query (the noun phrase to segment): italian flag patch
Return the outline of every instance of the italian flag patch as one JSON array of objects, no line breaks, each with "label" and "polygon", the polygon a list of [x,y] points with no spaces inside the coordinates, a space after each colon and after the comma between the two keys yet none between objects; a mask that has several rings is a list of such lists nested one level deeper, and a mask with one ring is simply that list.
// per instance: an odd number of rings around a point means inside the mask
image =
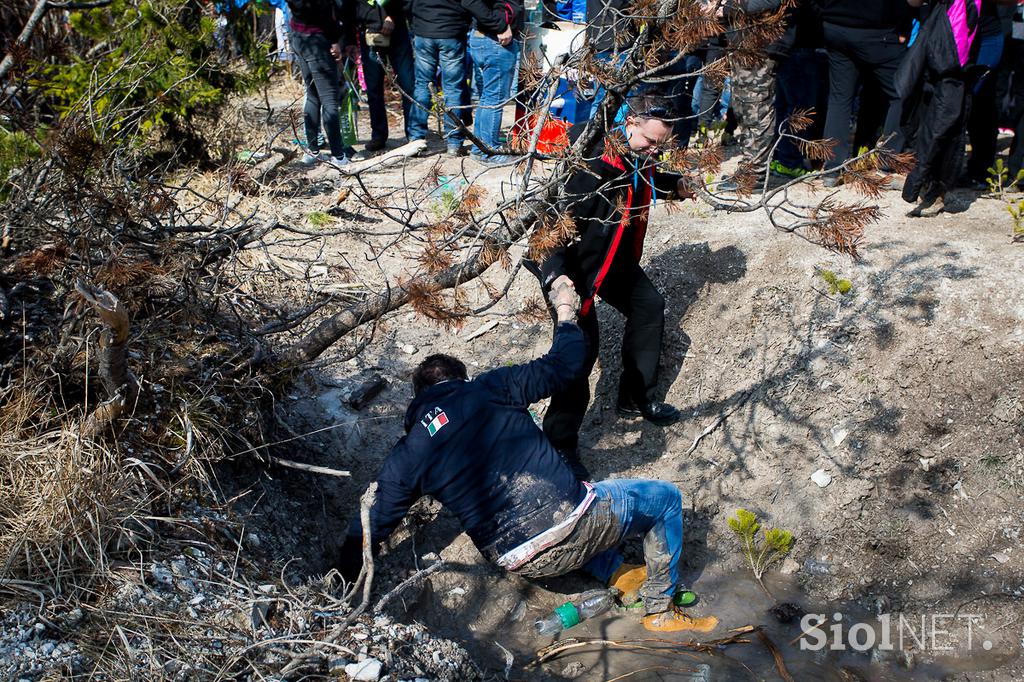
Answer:
[{"label": "italian flag patch", "polygon": [[444,411],[440,411],[426,426],[428,433],[432,437],[449,421]]}]

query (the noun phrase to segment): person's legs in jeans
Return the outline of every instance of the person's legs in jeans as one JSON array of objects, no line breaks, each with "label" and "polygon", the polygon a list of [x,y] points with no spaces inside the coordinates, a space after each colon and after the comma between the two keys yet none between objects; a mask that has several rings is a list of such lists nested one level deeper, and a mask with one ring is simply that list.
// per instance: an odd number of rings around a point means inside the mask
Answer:
[{"label": "person's legs in jeans", "polygon": [[338,108],[340,75],[335,61],[330,52],[330,46],[326,37],[319,33],[308,35],[293,32],[293,41],[306,87],[306,99],[304,107],[304,123],[307,145],[311,154],[319,153],[318,137],[321,124],[324,128],[332,156],[344,157],[344,147],[341,137],[340,124]]},{"label": "person's legs in jeans", "polygon": [[[615,479],[596,483],[595,489],[598,499],[607,498],[611,503],[612,512],[621,525],[620,543],[633,537],[643,536],[644,556],[648,576],[639,591],[647,613],[658,613],[669,610],[672,598],[680,586],[680,562],[683,546],[684,529],[681,496],[675,485],[662,481],[639,479]],[[608,583],[623,561],[616,548],[600,552],[589,559],[583,568],[600,580]]]},{"label": "person's legs in jeans", "polygon": [[832,159],[826,162],[825,168],[833,168],[848,160],[850,151],[850,124],[853,100],[856,88],[858,72],[854,62],[847,52],[845,28],[825,23],[824,28],[824,40],[828,51],[829,75],[829,94],[824,136],[836,140]]},{"label": "person's legs in jeans", "polygon": [[415,82],[413,96],[415,100],[410,112],[409,133],[410,140],[426,140],[430,115],[432,107],[432,95],[431,91],[438,64],[438,40],[416,36],[414,40],[414,65]]},{"label": "person's legs in jeans", "polygon": [[412,139],[410,132],[410,117],[413,106],[412,99],[415,89],[415,68],[411,38],[406,31],[393,33],[388,53],[390,64],[395,73],[395,80],[402,96],[402,107],[405,133],[407,138]]},{"label": "person's legs in jeans", "polygon": [[[474,135],[492,150],[500,147],[500,136],[503,108],[509,98],[518,50],[518,43],[514,41],[507,47],[503,47],[491,38],[474,35],[470,36],[470,48],[475,68],[479,68],[481,91],[474,126]],[[484,152],[474,144],[472,150],[473,154],[480,154]]]},{"label": "person's legs in jeans", "polygon": [[[810,110],[815,108],[817,96],[816,88],[817,82],[815,51],[805,48],[793,48],[788,57],[780,61],[777,76],[776,120],[780,122],[786,121],[796,110]],[[804,159],[795,141],[789,138],[783,138],[776,147],[775,159],[786,168],[803,170]],[[807,129],[787,132],[808,140]]]},{"label": "person's legs in jeans", "polygon": [[[449,109],[453,109],[456,116],[462,118],[460,107],[467,97],[466,46],[465,38],[457,39],[436,39],[437,51],[441,72],[442,89],[445,95],[445,106]],[[448,148],[452,149],[461,147],[465,134],[452,122],[451,117],[445,114],[444,121]]]},{"label": "person's legs in jeans", "polygon": [[388,125],[384,91],[385,83],[385,69],[383,61],[383,53],[390,48],[372,49],[364,43],[360,45],[362,62],[371,127],[371,141],[385,141],[388,137]]}]

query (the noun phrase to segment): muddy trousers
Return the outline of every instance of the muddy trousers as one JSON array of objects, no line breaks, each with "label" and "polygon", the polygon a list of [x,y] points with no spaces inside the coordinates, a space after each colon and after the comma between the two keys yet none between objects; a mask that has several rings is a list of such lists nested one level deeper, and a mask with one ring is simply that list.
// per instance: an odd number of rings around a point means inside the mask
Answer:
[{"label": "muddy trousers", "polygon": [[513,572],[526,578],[543,578],[561,575],[582,568],[606,584],[624,561],[618,547],[628,539],[642,536],[647,578],[640,591],[647,613],[658,613],[668,610],[672,597],[680,586],[680,563],[684,530],[681,495],[675,486],[667,482],[643,479],[615,479],[595,483],[596,498],[568,537],[560,543],[540,553]]},{"label": "muddy trousers", "polygon": [[[656,400],[658,371],[664,327],[665,299],[638,264],[611,269],[599,292],[602,299],[626,317],[621,353],[623,368],[619,389],[620,401],[627,400],[639,405]],[[543,428],[550,441],[575,470],[580,470],[578,452],[578,436],[590,399],[589,376],[599,355],[599,330],[596,312],[592,306],[587,315],[580,316],[578,323],[587,338],[587,358],[581,374],[564,390],[554,395],[545,416]]]}]

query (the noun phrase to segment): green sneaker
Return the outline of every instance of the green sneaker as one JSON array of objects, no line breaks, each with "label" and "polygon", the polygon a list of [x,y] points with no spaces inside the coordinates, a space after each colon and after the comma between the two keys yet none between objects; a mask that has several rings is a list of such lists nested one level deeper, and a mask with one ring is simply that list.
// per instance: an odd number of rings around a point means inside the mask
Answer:
[{"label": "green sneaker", "polygon": [[811,172],[803,168],[795,167],[788,167],[773,159],[770,164],[770,170],[777,174],[792,178],[799,178]]},{"label": "green sneaker", "polygon": [[693,605],[697,600],[697,594],[690,590],[681,590],[674,595],[672,602],[677,607],[684,607]]},{"label": "green sneaker", "polygon": [[[693,605],[698,599],[697,594],[690,590],[681,590],[674,595],[672,601],[673,605],[677,607],[685,607]],[[622,604],[622,608],[629,609],[643,608],[643,600],[638,597],[634,602],[626,604]]]}]

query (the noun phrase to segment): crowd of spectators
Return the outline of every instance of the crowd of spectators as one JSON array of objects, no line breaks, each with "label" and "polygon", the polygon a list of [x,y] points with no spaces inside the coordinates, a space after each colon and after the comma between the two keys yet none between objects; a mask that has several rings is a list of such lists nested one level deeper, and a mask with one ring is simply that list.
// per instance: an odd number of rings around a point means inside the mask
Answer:
[{"label": "crowd of spectators", "polygon": [[[917,166],[905,179],[893,184],[919,215],[933,215],[943,209],[945,193],[958,186],[984,190],[993,178],[1000,129],[1021,133],[1024,111],[1020,73],[1024,68],[1024,23],[1017,0],[706,0],[720,16],[722,32],[682,58],[666,49],[676,80],[654,86],[670,93],[676,108],[675,139],[682,147],[715,136],[738,144],[745,168],[755,170],[759,185],[822,170],[837,169],[851,158],[880,144],[889,150],[914,152]],[[635,26],[632,0],[548,0],[528,11],[520,0],[278,0],[279,54],[297,63],[307,90],[304,109],[307,164],[322,160],[343,164],[384,149],[391,134],[385,97],[385,76],[390,67],[400,94],[405,140],[426,145],[431,114],[440,115],[448,155],[461,156],[468,150],[483,164],[508,163],[503,114],[507,106],[529,98],[516,83],[528,31],[577,30],[598,58],[614,67]],[[339,63],[358,62],[371,124],[370,138],[360,154],[338,134],[338,102],[344,86]],[[785,32],[765,49],[764,59],[750,60],[731,50],[758,15],[783,17]],[[595,110],[603,92],[584,83],[569,83],[564,96],[580,100],[570,115],[577,118]],[[829,160],[805,158],[800,144],[785,132],[811,139],[826,138],[835,141]],[[1014,184],[1024,161],[1024,150],[1014,135],[1002,184]],[[724,58],[729,66],[724,88],[699,75],[700,69]],[[796,111],[813,111],[811,125],[788,132],[786,121]],[[823,175],[826,188],[842,183],[841,172]],[[737,191],[735,179],[721,178],[719,191]]]}]

